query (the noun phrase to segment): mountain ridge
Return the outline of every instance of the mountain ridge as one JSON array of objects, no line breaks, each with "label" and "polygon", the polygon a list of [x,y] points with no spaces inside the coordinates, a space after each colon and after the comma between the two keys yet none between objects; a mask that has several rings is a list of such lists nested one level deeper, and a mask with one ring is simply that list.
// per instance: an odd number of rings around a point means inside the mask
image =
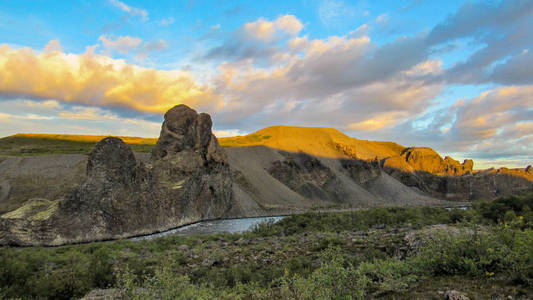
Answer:
[{"label": "mountain ridge", "polygon": [[[396,143],[358,140],[331,128],[281,126],[269,127],[245,136],[217,139],[212,133],[210,116],[179,104],[166,113],[159,139],[153,144],[154,139],[125,138],[131,145],[118,138],[108,136],[94,144],[100,137],[55,135],[21,135],[0,139],[0,150],[16,155],[0,157],[0,244],[35,245],[56,245],[126,237],[156,232],[204,219],[292,214],[317,209],[353,209],[380,206],[448,206],[465,205],[470,201],[533,192],[533,172],[531,168],[489,170],[474,172],[471,159],[461,163],[450,157],[443,158],[433,149],[425,147],[405,147]],[[41,155],[49,153],[47,147],[53,147],[52,155]]]}]

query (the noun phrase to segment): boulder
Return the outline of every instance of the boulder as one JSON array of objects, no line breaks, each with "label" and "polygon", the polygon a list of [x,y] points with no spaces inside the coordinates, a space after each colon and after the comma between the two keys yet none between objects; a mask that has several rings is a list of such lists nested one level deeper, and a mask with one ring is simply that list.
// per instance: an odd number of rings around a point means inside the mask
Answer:
[{"label": "boulder", "polygon": [[87,168],[87,177],[103,184],[130,183],[133,179],[137,162],[134,154],[130,147],[119,138],[111,137],[107,137],[100,141],[91,152],[88,159]]},{"label": "boulder", "polygon": [[461,292],[454,290],[449,290],[444,293],[444,299],[447,300],[468,300],[471,299]]}]

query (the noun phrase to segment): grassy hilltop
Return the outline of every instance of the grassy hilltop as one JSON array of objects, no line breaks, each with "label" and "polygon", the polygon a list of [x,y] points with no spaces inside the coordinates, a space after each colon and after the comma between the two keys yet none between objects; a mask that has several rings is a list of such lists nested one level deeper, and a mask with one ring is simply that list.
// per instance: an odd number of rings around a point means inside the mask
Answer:
[{"label": "grassy hilltop", "polygon": [[[344,157],[349,152],[357,153],[358,157],[365,159],[382,158],[398,155],[405,147],[392,142],[378,142],[355,139],[348,136],[335,129],[330,128],[308,127],[272,126],[244,136],[219,138],[219,143],[224,147],[265,146],[289,152],[305,152],[312,155],[336,158]],[[37,155],[60,154],[88,154],[96,143],[107,136],[95,135],[42,134],[18,134],[0,139],[0,155]],[[130,145],[135,152],[150,152],[158,138],[147,138],[119,136],[124,142]],[[342,149],[335,145],[343,145]]]},{"label": "grassy hilltop", "polygon": [[[45,134],[18,134],[0,139],[0,155],[39,155],[62,154],[88,154],[93,148],[96,143],[108,136],[88,135]],[[119,136],[123,141],[130,145],[135,152],[150,152],[157,141],[157,138],[124,137]]]}]

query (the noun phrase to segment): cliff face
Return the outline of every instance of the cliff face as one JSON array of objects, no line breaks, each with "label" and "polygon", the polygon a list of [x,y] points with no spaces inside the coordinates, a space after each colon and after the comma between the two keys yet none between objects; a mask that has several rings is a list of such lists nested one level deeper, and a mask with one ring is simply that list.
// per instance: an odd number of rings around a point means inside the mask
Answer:
[{"label": "cliff face", "polygon": [[492,199],[498,197],[525,193],[533,191],[533,174],[527,169],[510,169],[502,168],[498,170],[487,170],[476,173],[473,169],[473,160],[465,160],[462,164],[447,155],[444,159],[431,148],[418,148],[414,147],[405,149],[400,155],[387,158],[381,161],[384,171],[408,186],[416,188],[438,198],[459,201],[482,199]]},{"label": "cliff face", "polygon": [[430,148],[424,147],[411,147],[409,148],[405,148],[400,155],[391,157],[384,159],[383,165],[386,167],[393,167],[407,172],[420,171],[427,172],[435,175],[444,176],[457,176],[473,173],[473,160],[465,160],[462,164],[448,156],[443,159],[437,152]]},{"label": "cliff face", "polygon": [[[508,169],[504,168],[479,172],[473,170],[474,164],[473,160],[466,160],[462,163],[448,156],[443,158],[433,149],[425,147],[406,147],[390,142],[365,141],[349,137],[334,129],[326,128],[277,126],[263,129],[255,133],[244,136],[221,139],[221,144],[227,147],[230,152],[240,148],[264,146],[275,151],[310,155],[323,161],[335,161],[342,166],[338,168],[333,164],[326,164],[346,175],[358,184],[367,187],[373,183],[375,193],[388,188],[380,182],[387,174],[404,185],[431,197],[457,201],[466,201],[478,199],[492,199],[497,197],[528,192],[533,192],[533,171],[531,167],[524,169]],[[275,176],[294,190],[303,183],[301,178],[297,186],[292,179],[290,183],[280,175]],[[326,192],[322,198],[327,199],[339,197]],[[313,180],[315,186],[321,187],[320,181]],[[400,196],[391,193],[387,198]],[[327,178],[336,178],[328,174]],[[289,163],[283,168],[288,169]],[[366,200],[358,201],[364,204]],[[359,199],[366,199],[362,195]],[[386,181],[391,184],[390,178]]]},{"label": "cliff face", "polygon": [[232,184],[229,166],[224,152],[211,132],[211,120],[208,114],[199,114],[184,105],[178,105],[166,113],[159,140],[147,164],[137,160],[131,148],[120,139],[111,137],[104,139],[98,143],[88,157],[86,179],[60,199],[32,199],[23,206],[0,217],[0,244],[33,245],[53,245],[119,238],[156,232],[203,219],[220,217],[232,207]]}]

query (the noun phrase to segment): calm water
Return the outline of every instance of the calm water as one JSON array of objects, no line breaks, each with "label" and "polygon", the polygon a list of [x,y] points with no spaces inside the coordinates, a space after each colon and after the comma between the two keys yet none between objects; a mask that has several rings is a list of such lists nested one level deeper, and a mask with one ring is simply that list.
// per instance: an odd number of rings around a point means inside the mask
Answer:
[{"label": "calm water", "polygon": [[208,234],[212,234],[224,232],[233,233],[240,233],[253,228],[256,224],[267,221],[277,222],[285,217],[282,216],[278,216],[274,217],[243,218],[239,219],[228,219],[222,220],[204,221],[163,232],[131,239],[135,241],[146,240],[172,235],[185,235]]},{"label": "calm water", "polygon": [[470,206],[458,206],[456,207],[446,207],[447,210],[450,211],[454,209],[465,210],[467,210],[471,208]]}]

